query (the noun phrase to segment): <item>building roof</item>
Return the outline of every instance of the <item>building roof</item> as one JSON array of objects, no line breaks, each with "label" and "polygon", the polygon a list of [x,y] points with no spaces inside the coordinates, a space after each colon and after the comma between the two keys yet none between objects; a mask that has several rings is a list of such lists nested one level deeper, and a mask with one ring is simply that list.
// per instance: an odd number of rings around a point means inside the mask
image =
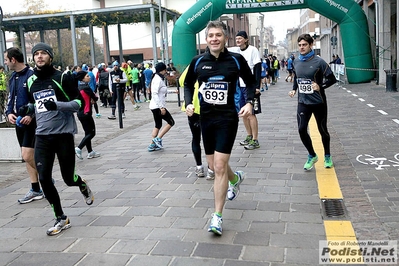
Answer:
[{"label": "building roof", "polygon": [[[23,28],[24,32],[63,29],[71,29],[71,18],[73,15],[76,28],[86,27],[90,25],[101,27],[106,25],[125,24],[130,24],[142,22],[151,22],[151,8],[154,8],[155,20],[157,21],[159,17],[159,6],[154,4],[144,4],[142,5],[134,5],[91,9],[75,11],[55,12],[51,12],[44,14],[38,14],[18,16],[14,16],[4,15],[1,25],[5,31],[19,32],[21,25]],[[181,14],[178,12],[161,7],[161,11],[167,13],[167,20],[177,19]]]}]

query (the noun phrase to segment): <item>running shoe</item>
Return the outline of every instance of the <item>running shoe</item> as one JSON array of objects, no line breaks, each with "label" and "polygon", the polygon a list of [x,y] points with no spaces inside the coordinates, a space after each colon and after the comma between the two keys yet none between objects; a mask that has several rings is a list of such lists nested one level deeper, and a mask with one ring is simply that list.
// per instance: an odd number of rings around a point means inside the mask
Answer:
[{"label": "running shoe", "polygon": [[87,159],[89,159],[96,158],[101,156],[101,154],[93,150],[93,152],[92,150],[89,154],[88,152]]},{"label": "running shoe", "polygon": [[85,201],[87,205],[92,205],[92,204],[94,201],[94,196],[86,181],[83,178],[82,180],[84,189],[80,188],[80,190],[81,192],[84,197]]},{"label": "running shoe", "polygon": [[163,147],[162,143],[162,139],[158,137],[157,137],[152,140],[155,144],[157,147],[162,149]]},{"label": "running shoe", "polygon": [[18,202],[21,204],[23,204],[31,202],[35,200],[40,200],[44,198],[44,194],[42,190],[41,190],[38,192],[33,191],[33,189],[31,189],[25,194],[24,198],[18,199]]},{"label": "running shoe", "polygon": [[258,140],[251,139],[248,145],[246,145],[243,147],[247,150],[251,150],[260,148],[260,146]]},{"label": "running shoe", "polygon": [[196,167],[195,173],[197,177],[205,177],[204,170],[203,166],[199,167]]},{"label": "running shoe", "polygon": [[311,170],[316,162],[318,161],[318,157],[317,155],[313,157],[314,156],[308,155],[308,159],[304,166],[304,170],[307,171]]},{"label": "running shoe", "polygon": [[148,150],[149,152],[161,150],[162,149],[158,147],[153,143],[152,143],[148,146]]},{"label": "running shoe", "polygon": [[243,181],[245,178],[245,173],[242,171],[236,171],[235,174],[238,178],[238,180],[234,185],[229,182],[229,187],[227,193],[227,199],[231,201],[237,198],[239,194],[240,189],[240,185]]},{"label": "running shoe", "polygon": [[101,114],[99,113],[97,113],[96,116],[96,118],[101,118]]},{"label": "running shoe", "polygon": [[49,228],[47,231],[47,235],[52,236],[59,234],[63,230],[65,230],[71,227],[70,221],[68,217],[65,217],[65,219],[59,218],[58,217],[53,227]]},{"label": "running shoe", "polygon": [[332,160],[331,155],[326,155],[324,159],[324,167],[327,168],[331,168],[333,167],[333,163]]},{"label": "running shoe", "polygon": [[126,118],[126,117],[125,113],[122,113],[122,118]]},{"label": "running shoe", "polygon": [[214,180],[215,178],[215,174],[213,170],[212,172],[212,170],[208,168],[207,177],[206,175],[206,180]]},{"label": "running shoe", "polygon": [[107,119],[114,120],[116,119],[116,116],[114,115],[111,115],[107,117],[109,118]]},{"label": "running shoe", "polygon": [[141,108],[141,106],[139,105],[134,105],[134,110],[137,110]]},{"label": "running shoe", "polygon": [[240,145],[243,145],[244,146],[249,144],[252,139],[252,136],[251,135],[247,135],[247,137],[242,141],[240,141]]},{"label": "running shoe", "polygon": [[76,147],[75,148],[75,153],[78,159],[79,158],[81,160],[83,160],[82,151],[80,148]]},{"label": "running shoe", "polygon": [[213,233],[218,235],[222,235],[222,221],[223,223],[222,217],[215,213],[213,213],[212,216],[210,223],[210,225],[208,229],[208,232],[213,232]]}]

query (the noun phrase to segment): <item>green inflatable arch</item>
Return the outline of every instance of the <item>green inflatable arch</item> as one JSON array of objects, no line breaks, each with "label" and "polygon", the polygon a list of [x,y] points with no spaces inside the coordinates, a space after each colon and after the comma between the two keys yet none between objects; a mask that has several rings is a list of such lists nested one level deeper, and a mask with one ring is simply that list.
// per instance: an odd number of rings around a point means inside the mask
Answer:
[{"label": "green inflatable arch", "polygon": [[349,83],[360,83],[367,82],[374,78],[374,73],[371,71],[363,71],[360,69],[372,69],[373,67],[370,42],[368,36],[368,28],[367,19],[361,7],[353,0],[200,0],[195,4],[177,20],[172,32],[172,48],[174,65],[181,69],[188,65],[193,57],[197,54],[196,45],[196,34],[205,28],[208,21],[217,19],[223,14],[266,12],[308,8],[334,21],[340,25],[341,35],[347,71],[347,78]]}]

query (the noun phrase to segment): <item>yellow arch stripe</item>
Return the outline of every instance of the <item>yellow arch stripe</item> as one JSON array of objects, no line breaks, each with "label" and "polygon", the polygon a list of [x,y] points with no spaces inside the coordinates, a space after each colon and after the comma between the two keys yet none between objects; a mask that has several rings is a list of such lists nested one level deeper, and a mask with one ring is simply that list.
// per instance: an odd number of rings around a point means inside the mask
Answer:
[{"label": "yellow arch stripe", "polygon": [[[312,116],[309,125],[309,131],[315,151],[319,158],[319,160],[314,166],[316,173],[316,179],[318,186],[319,195],[320,199],[344,199],[341,191],[336,173],[334,168],[328,169],[324,168],[324,149],[314,116]],[[333,241],[344,240],[357,241],[356,236],[351,221],[347,220],[325,220],[324,224],[327,241]],[[344,254],[341,258],[347,258]],[[354,256],[350,257],[354,259]]]}]

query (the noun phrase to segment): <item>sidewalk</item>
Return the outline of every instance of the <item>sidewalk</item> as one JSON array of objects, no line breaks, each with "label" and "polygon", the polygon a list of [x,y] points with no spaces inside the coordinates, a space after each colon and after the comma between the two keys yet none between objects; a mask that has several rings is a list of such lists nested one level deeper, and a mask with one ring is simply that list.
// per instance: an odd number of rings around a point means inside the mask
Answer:
[{"label": "sidewalk", "polygon": [[[133,111],[130,101],[125,101],[127,109],[123,129],[119,128],[118,120],[108,120],[111,109],[100,108],[103,118],[96,119],[97,133],[92,146],[102,157],[86,160],[87,151],[83,150],[84,160],[76,162],[76,172],[86,179],[95,194],[94,205],[87,206],[77,188],[68,188],[62,181],[57,163],[54,168],[54,175],[65,212],[70,218],[72,227],[55,237],[48,237],[45,232],[54,222],[52,210],[45,199],[24,205],[17,204],[17,200],[27,192],[29,183],[23,163],[0,163],[0,265],[108,265],[161,266],[165,265],[216,266],[318,265],[319,240],[326,240],[316,180],[314,171],[304,172],[303,165],[307,158],[307,153],[301,142],[297,131],[296,112],[297,100],[289,97],[290,84],[282,79],[262,94],[262,114],[258,115],[260,149],[246,151],[238,142],[247,136],[241,121],[230,161],[233,172],[238,169],[247,172],[247,179],[242,183],[239,197],[234,202],[227,202],[223,217],[223,237],[217,237],[206,231],[213,208],[213,182],[194,176],[195,164],[191,149],[191,135],[185,115],[175,101],[177,94],[169,94],[168,108],[177,123],[163,139],[164,149],[156,152],[147,152],[153,126],[152,115],[145,102],[139,111]],[[329,109],[329,127],[333,158],[348,214],[359,240],[399,240],[399,201],[398,160],[393,157],[399,153],[399,125],[392,119],[399,119],[398,103],[399,94],[385,92],[385,88],[371,84],[333,86],[327,90]],[[82,140],[83,132],[78,120],[80,130],[75,142]]]}]

